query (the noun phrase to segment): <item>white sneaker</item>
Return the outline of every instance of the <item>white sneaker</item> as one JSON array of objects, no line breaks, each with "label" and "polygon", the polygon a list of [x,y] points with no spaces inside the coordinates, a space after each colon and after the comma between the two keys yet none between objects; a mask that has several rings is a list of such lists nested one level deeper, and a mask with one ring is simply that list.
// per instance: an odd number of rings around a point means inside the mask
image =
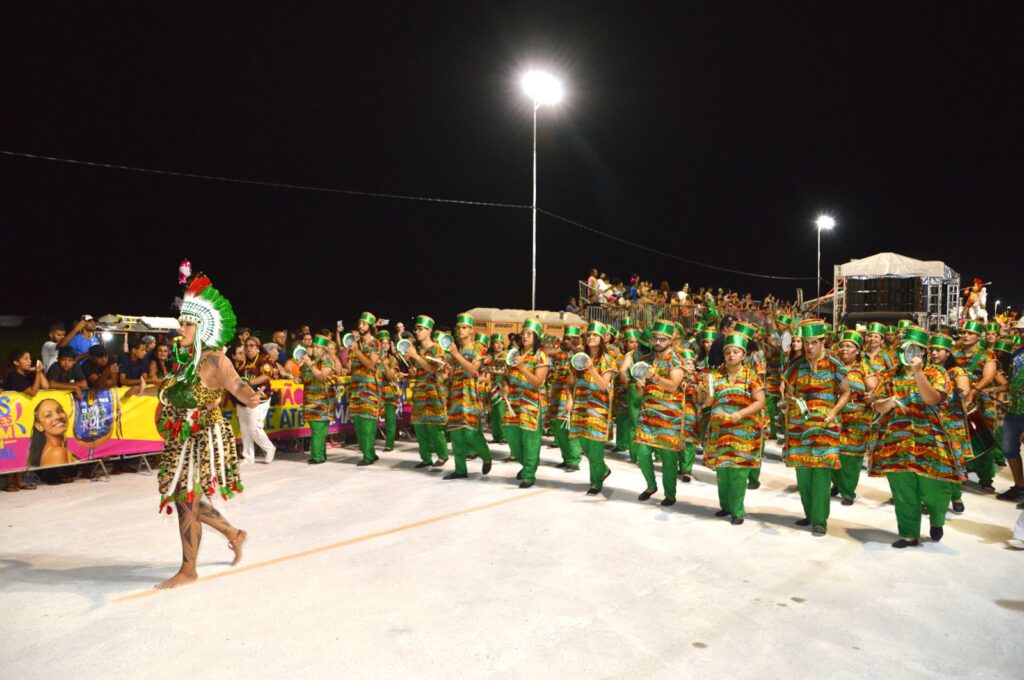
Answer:
[{"label": "white sneaker", "polygon": [[276,454],[276,449],[272,449],[272,450],[268,452],[265,456],[264,463],[269,464],[273,461]]},{"label": "white sneaker", "polygon": [[255,459],[250,457],[242,456],[241,461],[242,459],[242,464],[250,464],[255,463]]},{"label": "white sneaker", "polygon": [[1006,541],[1007,547],[1017,550],[1024,550],[1024,540],[1013,538]]}]

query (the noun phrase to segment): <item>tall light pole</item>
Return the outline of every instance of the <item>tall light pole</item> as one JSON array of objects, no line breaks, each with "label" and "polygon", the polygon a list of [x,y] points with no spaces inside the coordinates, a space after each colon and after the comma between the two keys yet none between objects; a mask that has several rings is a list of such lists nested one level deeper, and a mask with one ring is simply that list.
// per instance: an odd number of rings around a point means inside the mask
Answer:
[{"label": "tall light pole", "polygon": [[[820,273],[821,251],[821,234],[822,230],[829,230],[833,229],[835,225],[835,221],[830,215],[819,215],[815,222],[817,229],[817,266],[816,289],[816,302],[815,306],[816,312],[820,305],[820,286],[821,278]],[[834,319],[832,323],[838,323]]]},{"label": "tall light pole", "polygon": [[562,99],[563,89],[560,81],[550,74],[543,71],[532,70],[525,73],[522,79],[522,86],[525,93],[533,100],[533,178],[532,207],[532,266],[531,289],[531,309],[536,309],[536,301],[537,217],[537,111],[543,105],[555,105]]},{"label": "tall light pole", "polygon": [[995,303],[995,307],[994,316],[998,316],[998,310],[1001,303],[1001,301],[996,299]]}]

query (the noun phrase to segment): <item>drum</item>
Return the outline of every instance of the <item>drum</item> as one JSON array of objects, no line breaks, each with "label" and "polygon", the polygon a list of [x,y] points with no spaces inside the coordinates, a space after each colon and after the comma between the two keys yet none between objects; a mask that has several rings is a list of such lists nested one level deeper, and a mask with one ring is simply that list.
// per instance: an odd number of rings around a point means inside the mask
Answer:
[{"label": "drum", "polygon": [[513,347],[506,352],[505,361],[506,365],[511,366],[515,364],[518,360],[520,351],[517,348]]},{"label": "drum", "polygon": [[350,332],[343,335],[341,341],[342,347],[346,348],[350,348],[354,344],[355,340],[355,336]]},{"label": "drum", "polygon": [[975,457],[982,455],[994,448],[997,444],[995,437],[984,418],[982,413],[976,405],[966,415],[966,422],[971,441],[971,444]]},{"label": "drum", "polygon": [[397,342],[395,348],[396,352],[401,355],[407,355],[409,350],[412,346],[412,342],[407,339],[402,339]]},{"label": "drum", "polygon": [[652,369],[649,363],[641,361],[633,364],[633,365],[630,369],[630,375],[636,380],[644,380],[650,373]]},{"label": "drum", "polygon": [[589,357],[586,353],[580,352],[575,354],[571,357],[570,362],[574,369],[581,372],[585,371],[590,361]]}]

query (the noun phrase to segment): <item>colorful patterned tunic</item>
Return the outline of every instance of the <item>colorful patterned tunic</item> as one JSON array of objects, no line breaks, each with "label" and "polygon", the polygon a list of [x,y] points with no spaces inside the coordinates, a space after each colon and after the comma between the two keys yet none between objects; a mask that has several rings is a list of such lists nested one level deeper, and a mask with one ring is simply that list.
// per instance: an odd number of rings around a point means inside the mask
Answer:
[{"label": "colorful patterned tunic", "polygon": [[788,421],[786,463],[787,467],[799,467],[835,469],[839,467],[838,455],[841,426],[838,422],[826,423],[823,416],[834,407],[838,400],[841,384],[847,373],[846,367],[832,355],[826,353],[812,366],[806,356],[790,362],[783,374],[783,378],[798,402],[791,403],[787,412]]},{"label": "colorful patterned tunic", "polygon": [[[348,409],[350,417],[361,417],[376,420],[380,417],[381,404],[378,380],[378,367],[366,368],[351,352],[349,356],[351,377],[347,390]],[[373,338],[359,343],[361,351],[366,355],[379,355],[379,342]]]},{"label": "colorful patterned tunic", "polygon": [[[973,386],[982,379],[985,365],[990,361],[996,361],[994,354],[989,350],[983,349],[980,345],[968,354],[960,349],[955,350],[952,355],[956,366],[964,368],[970,377]],[[995,399],[990,395],[979,391],[975,396],[984,418],[990,429],[994,429],[997,409]]]},{"label": "colorful patterned tunic", "polygon": [[568,352],[560,350],[551,355],[551,368],[548,378],[548,384],[550,388],[548,396],[547,423],[552,424],[560,419],[564,421],[568,416],[569,397],[573,388],[574,379],[572,367],[569,362],[570,356]]},{"label": "colorful patterned tunic", "polygon": [[884,380],[886,374],[890,373],[899,365],[892,353],[884,348],[880,348],[873,358],[865,352],[863,356],[872,374],[880,376],[880,380]]},{"label": "colorful patterned tunic", "polygon": [[[634,442],[658,449],[675,451],[681,449],[683,416],[682,392],[670,393],[649,381],[646,381],[634,437]],[[671,370],[682,367],[682,361],[676,352],[670,350],[665,358],[658,358],[653,354],[641,357],[643,361],[650,363],[652,372],[664,379],[669,379]]]},{"label": "colorful patterned tunic", "polygon": [[766,393],[773,396],[778,397],[781,392],[781,377],[784,358],[781,349],[770,344],[764,344],[766,369],[765,372],[765,385]]},{"label": "colorful patterned tunic", "polygon": [[[331,421],[332,400],[329,388],[328,381],[318,379],[313,373],[310,365],[302,364],[300,372],[300,379],[303,384],[303,420],[307,422],[312,421]],[[322,360],[315,362],[318,370],[323,371],[325,366],[330,367],[330,361]]]},{"label": "colorful patterned tunic", "polygon": [[700,376],[695,372],[684,377],[681,387],[684,391],[684,417],[682,437],[683,444],[696,444],[701,441],[699,422],[698,387],[700,383]]},{"label": "colorful patterned tunic", "polygon": [[[468,373],[453,357],[450,361],[450,383],[447,398],[447,430],[468,429],[476,429],[481,419],[480,404],[477,383],[477,378]],[[471,364],[480,360],[481,356],[478,343],[472,342],[461,350],[461,356]],[[457,351],[453,344],[451,351]]]},{"label": "colorful patterned tunic", "polygon": [[596,361],[595,368],[599,374],[613,373],[610,382],[609,390],[603,390],[592,380],[589,371],[577,374],[573,391],[573,408],[571,416],[570,437],[605,442],[608,437],[609,431],[610,411],[616,367],[615,360],[606,352]]},{"label": "colorful patterned tunic", "polygon": [[947,436],[950,446],[954,449],[956,456],[965,461],[974,457],[974,452],[966,422],[966,416],[962,396],[956,388],[957,377],[966,377],[969,381],[969,376],[963,368],[955,366],[945,371],[950,381],[950,390],[941,410],[941,418],[943,429]]},{"label": "colorful patterned tunic", "polygon": [[708,468],[726,467],[760,468],[761,444],[763,432],[758,414],[752,414],[734,423],[727,420],[726,415],[745,408],[754,402],[756,393],[764,390],[764,384],[760,376],[749,366],[742,366],[732,379],[723,367],[711,372],[710,381],[712,398],[705,451],[705,461]]},{"label": "colorful patterned tunic", "polygon": [[[431,373],[418,367],[415,370],[416,376],[412,389],[412,406],[411,421],[412,425],[441,426],[446,425],[446,404],[442,397],[442,392],[440,384],[443,378],[441,370]],[[443,359],[443,352],[435,342],[427,349],[421,351],[420,355],[429,363],[436,363],[426,358]]]},{"label": "colorful patterned tunic", "polygon": [[[537,430],[545,405],[545,389],[543,383],[538,389],[530,384],[517,366],[508,370],[506,377],[509,388],[508,400],[511,408],[506,410],[505,417],[505,425],[516,427],[531,431]],[[524,359],[520,362],[532,373],[536,373],[539,368],[546,366],[550,368],[550,360],[543,350],[526,352]]]},{"label": "colorful patterned tunic", "polygon": [[378,369],[378,384],[380,388],[381,400],[384,405],[392,405],[397,407],[400,403],[400,397],[399,386],[395,382],[388,380],[385,369],[389,369],[397,373],[399,369],[398,360],[394,355],[386,354],[379,357],[377,365]]},{"label": "colorful patterned tunic", "polygon": [[[869,475],[878,477],[891,472],[913,472],[919,475],[942,481],[960,482],[964,480],[962,460],[951,445],[943,427],[941,412],[945,405],[928,406],[921,399],[913,373],[908,369],[901,368],[882,389],[882,397],[895,396],[904,407],[896,406],[883,417],[881,428],[881,440],[872,455]],[[949,378],[945,372],[933,366],[926,366],[923,370],[930,385],[946,400],[953,388]]]},{"label": "colorful patterned tunic", "polygon": [[871,433],[871,425],[874,414],[870,407],[866,402],[865,398],[869,391],[866,384],[867,377],[872,374],[866,361],[860,360],[849,366],[846,377],[851,393],[850,400],[841,412],[842,431],[840,437],[840,454],[845,455],[864,456]]}]

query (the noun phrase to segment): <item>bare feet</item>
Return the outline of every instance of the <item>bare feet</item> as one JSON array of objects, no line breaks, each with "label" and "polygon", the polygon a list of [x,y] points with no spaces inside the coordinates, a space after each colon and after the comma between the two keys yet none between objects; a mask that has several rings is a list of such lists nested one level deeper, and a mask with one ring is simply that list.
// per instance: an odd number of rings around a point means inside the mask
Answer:
[{"label": "bare feet", "polygon": [[187,573],[180,571],[175,575],[161,583],[153,587],[157,589],[169,589],[188,584],[194,582],[197,578],[197,573]]},{"label": "bare feet", "polygon": [[241,561],[243,545],[247,539],[247,532],[241,529],[237,530],[234,538],[229,541],[229,547],[235,552],[235,557],[232,563],[232,567],[236,565]]}]

